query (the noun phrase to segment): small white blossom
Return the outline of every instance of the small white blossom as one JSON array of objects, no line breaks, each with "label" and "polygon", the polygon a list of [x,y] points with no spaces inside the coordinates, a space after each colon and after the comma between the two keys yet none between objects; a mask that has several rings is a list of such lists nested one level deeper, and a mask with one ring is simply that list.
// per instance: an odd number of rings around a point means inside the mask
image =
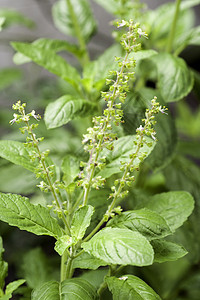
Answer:
[{"label": "small white blossom", "polygon": [[139,35],[140,39],[142,35],[144,37],[147,38],[148,38],[148,36],[146,32],[143,32],[141,28],[138,28],[138,31],[137,31]]},{"label": "small white blossom", "polygon": [[119,28],[124,26],[128,23],[124,20],[122,20],[121,23],[119,23],[117,27]]}]

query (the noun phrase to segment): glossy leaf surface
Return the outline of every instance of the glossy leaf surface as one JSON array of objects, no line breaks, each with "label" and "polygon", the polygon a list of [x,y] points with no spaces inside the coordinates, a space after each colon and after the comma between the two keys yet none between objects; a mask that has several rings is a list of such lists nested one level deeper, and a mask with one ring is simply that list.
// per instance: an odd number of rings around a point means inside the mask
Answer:
[{"label": "glossy leaf surface", "polygon": [[[128,135],[120,138],[117,140],[113,142],[114,150],[110,151],[106,149],[102,151],[101,155],[106,157],[106,161],[107,161],[106,165],[104,169],[98,173],[98,177],[100,175],[105,178],[107,178],[114,174],[121,172],[120,168],[122,167],[121,162],[129,162],[130,160],[130,155],[136,152],[137,147],[134,143],[136,137],[137,136],[133,135],[132,136]],[[148,142],[153,143],[151,147],[147,146],[146,144],[140,149],[139,154],[144,153],[148,156],[149,154],[153,149],[155,145],[155,143],[151,138],[145,137],[145,138]],[[138,157],[137,157],[134,162],[137,167],[140,163],[140,161]]]},{"label": "glossy leaf surface", "polygon": [[95,110],[96,106],[95,104],[86,100],[73,98],[69,95],[65,95],[58,99],[54,102],[50,103],[46,108],[44,119],[47,127],[49,129],[59,127],[65,124],[66,124],[71,120],[77,117],[85,117],[91,114]]},{"label": "glossy leaf surface", "polygon": [[125,275],[119,278],[113,277],[106,277],[106,281],[108,285],[110,291],[112,292],[113,296],[113,300],[133,300],[131,299],[138,300],[161,300],[161,299],[158,294],[155,293],[153,289],[144,282],[144,281],[137,277],[132,275]]},{"label": "glossy leaf surface", "polygon": [[155,212],[145,208],[145,209],[122,212],[121,214],[116,216],[108,222],[107,226],[123,228],[125,228],[129,229],[133,231],[137,231],[143,235],[149,240],[161,238],[166,236],[170,234],[171,232],[164,218],[159,215],[159,214]]},{"label": "glossy leaf surface", "polygon": [[150,243],[152,244],[155,254],[154,261],[157,262],[162,263],[168,261],[174,261],[186,255],[187,253],[187,251],[183,247],[179,245],[168,241],[162,240],[155,240]]},{"label": "glossy leaf surface", "polygon": [[81,255],[74,259],[73,263],[73,267],[75,268],[88,269],[95,270],[99,268],[101,266],[105,266],[108,264],[102,260],[95,257],[86,252],[83,252]]},{"label": "glossy leaf surface", "polygon": [[55,281],[50,281],[45,283],[33,292],[31,300],[78,300],[76,299],[85,300],[94,300],[96,295],[96,293],[94,287],[87,281],[83,279],[75,278],[73,279],[64,280],[63,282],[59,283]]},{"label": "glossy leaf surface", "polygon": [[[76,37],[77,33],[77,26],[79,29],[80,33],[79,33],[86,41],[92,36],[96,29],[96,23],[91,11],[90,6],[87,0],[75,0],[68,2],[70,1],[64,0],[60,0],[54,4],[52,12],[53,14],[54,23],[59,30],[64,33],[71,36]],[[75,16],[74,17],[72,12],[71,14],[71,9],[70,7],[71,5]],[[76,17],[76,21],[75,23],[75,19]]]},{"label": "glossy leaf surface", "polygon": [[47,49],[43,49],[40,47],[36,45],[27,43],[16,42],[12,42],[11,44],[14,49],[25,56],[46,69],[50,72],[60,77],[68,82],[72,85],[77,88],[80,77],[76,69],[74,68],[69,64],[60,56],[56,54],[53,50]]},{"label": "glossy leaf surface", "polygon": [[150,199],[146,204],[146,207],[156,212],[166,220],[171,230],[174,231],[179,227],[185,222],[192,212],[194,208],[194,201],[192,195],[187,192],[183,191],[174,191],[170,192],[153,195]]},{"label": "glossy leaf surface", "polygon": [[20,165],[25,168],[32,172],[34,172],[36,165],[36,163],[31,161],[29,155],[28,148],[25,147],[23,143],[15,141],[8,140],[8,141],[5,140],[3,141],[4,140],[0,141],[0,157],[1,157],[15,164]]},{"label": "glossy leaf surface", "polygon": [[57,237],[62,235],[62,228],[58,224],[57,220],[51,216],[48,209],[39,205],[34,205],[30,203],[28,199],[19,195],[13,194],[6,194],[0,193],[0,204],[1,208],[0,213],[0,220],[4,221],[13,226],[16,226],[22,230],[25,230],[33,233],[37,235],[47,235]]},{"label": "glossy leaf surface", "polygon": [[91,240],[82,244],[83,249],[90,254],[110,264],[133,265],[140,266],[151,265],[154,255],[153,249],[147,239],[138,232],[134,232],[128,229],[116,228],[105,228],[93,236]]},{"label": "glossy leaf surface", "polygon": [[91,218],[94,212],[94,208],[90,205],[85,205],[87,206],[80,207],[74,214],[71,225],[71,235],[78,240],[82,239],[85,234],[85,232],[87,228],[90,224]]},{"label": "glossy leaf surface", "polygon": [[187,66],[185,62],[182,58],[179,58],[167,53],[161,53],[152,58],[155,63],[157,67],[158,85],[161,95],[166,102],[172,102],[180,100],[184,97],[187,96],[192,89],[194,82],[192,73]]}]

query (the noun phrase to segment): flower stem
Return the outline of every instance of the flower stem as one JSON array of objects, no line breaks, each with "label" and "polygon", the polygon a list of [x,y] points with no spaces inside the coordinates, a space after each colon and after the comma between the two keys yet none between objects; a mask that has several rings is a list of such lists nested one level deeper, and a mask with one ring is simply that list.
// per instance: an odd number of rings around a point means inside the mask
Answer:
[{"label": "flower stem", "polygon": [[174,39],[175,36],[176,26],[178,19],[179,12],[180,8],[181,0],[176,0],[176,4],[175,11],[172,24],[168,39],[167,48],[166,46],[166,51],[169,53],[171,53]]}]

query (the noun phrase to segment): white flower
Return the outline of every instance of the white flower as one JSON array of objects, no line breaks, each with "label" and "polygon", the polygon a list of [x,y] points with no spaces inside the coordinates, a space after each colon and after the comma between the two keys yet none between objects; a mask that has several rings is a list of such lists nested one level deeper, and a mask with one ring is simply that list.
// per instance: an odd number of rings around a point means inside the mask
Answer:
[{"label": "white flower", "polygon": [[124,26],[128,23],[124,20],[122,20],[121,23],[119,23],[117,27],[119,28]]},{"label": "white flower", "polygon": [[146,32],[143,32],[141,28],[138,28],[138,31],[139,37],[144,36],[142,37],[148,38],[148,36]]}]

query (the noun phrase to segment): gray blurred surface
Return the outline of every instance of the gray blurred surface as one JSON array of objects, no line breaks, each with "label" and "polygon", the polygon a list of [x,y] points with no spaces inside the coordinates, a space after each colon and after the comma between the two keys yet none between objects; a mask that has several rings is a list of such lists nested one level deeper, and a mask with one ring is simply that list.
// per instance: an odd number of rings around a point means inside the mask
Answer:
[{"label": "gray blurred surface", "polygon": [[[12,41],[32,41],[40,37],[52,38],[57,39],[66,39],[70,40],[72,38],[67,37],[56,29],[53,24],[51,13],[51,9],[56,0],[0,0],[0,8],[7,8],[16,10],[22,13],[31,19],[38,25],[34,30],[30,30],[25,28],[21,26],[12,26],[11,28],[4,30],[0,33],[0,68],[14,65],[12,61],[13,51],[9,44],[11,40]],[[90,43],[90,49],[93,54],[96,51],[100,52],[111,44],[110,35],[110,28],[109,23],[112,19],[112,16],[107,13],[103,8],[98,5],[93,1],[91,1],[92,8],[98,22],[99,27],[97,35],[94,37]],[[154,8],[166,2],[166,0],[147,0],[149,1],[144,1],[150,8]]]}]

